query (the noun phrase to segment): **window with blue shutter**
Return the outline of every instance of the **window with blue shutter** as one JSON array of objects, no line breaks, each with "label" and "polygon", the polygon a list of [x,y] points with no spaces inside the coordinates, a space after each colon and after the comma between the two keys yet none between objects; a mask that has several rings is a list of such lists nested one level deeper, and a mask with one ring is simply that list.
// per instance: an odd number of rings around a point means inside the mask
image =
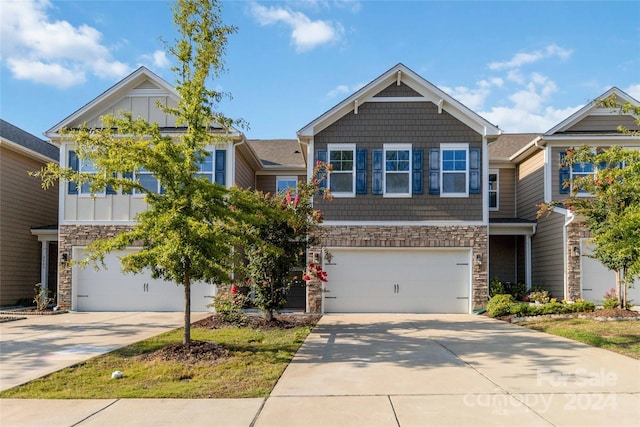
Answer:
[{"label": "window with blue shutter", "polygon": [[367,194],[366,172],[367,154],[367,150],[363,148],[356,149],[356,194]]},{"label": "window with blue shutter", "polygon": [[225,186],[226,184],[226,150],[215,150],[215,182],[220,185]]},{"label": "window with blue shutter", "polygon": [[440,194],[440,149],[430,149],[429,154],[429,194],[438,195]]},{"label": "window with blue shutter", "polygon": [[[68,153],[68,167],[74,171],[77,172],[79,168],[79,164],[77,156],[75,151],[71,150]],[[76,182],[69,181],[68,185],[67,194],[78,194],[78,187]]]}]

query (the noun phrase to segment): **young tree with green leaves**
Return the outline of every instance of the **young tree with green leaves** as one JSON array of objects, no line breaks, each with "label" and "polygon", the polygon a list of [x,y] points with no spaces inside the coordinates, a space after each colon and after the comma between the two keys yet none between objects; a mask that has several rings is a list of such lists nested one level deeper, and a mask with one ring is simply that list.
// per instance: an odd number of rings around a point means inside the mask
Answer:
[{"label": "young tree with green leaves", "polygon": [[[584,162],[596,165],[595,175],[576,176],[562,185],[571,186],[571,194],[568,199],[541,205],[539,216],[553,207],[559,206],[565,207],[584,218],[596,246],[591,256],[616,273],[616,293],[620,307],[625,308],[627,304],[627,288],[640,274],[640,149],[625,149],[619,146],[603,147],[582,146],[568,150],[563,161],[563,166],[571,167],[575,164]],[[636,122],[640,127],[640,106],[620,105],[614,97],[599,101],[599,105],[618,110],[622,114],[633,114],[636,118]],[[628,135],[639,136],[638,131],[619,127],[620,132]],[[590,196],[578,196],[579,192]]]},{"label": "young tree with green leaves", "polygon": [[[128,113],[104,116],[100,129],[82,128],[66,132],[66,137],[73,139],[77,156],[93,163],[98,173],[85,174],[51,164],[38,173],[46,188],[59,178],[82,184],[88,182],[93,193],[110,186],[144,194],[148,209],[137,214],[135,226],[113,238],[98,239],[89,245],[87,262],[102,262],[108,252],[132,246],[142,246],[141,251],[122,257],[123,270],[135,273],[148,268],[154,277],[184,285],[185,302],[183,343],[188,348],[190,344],[190,296],[191,284],[198,281],[226,282],[233,267],[232,250],[239,243],[247,217],[237,213],[250,211],[251,207],[242,205],[252,201],[246,197],[234,197],[232,202],[227,188],[197,175],[199,168],[208,154],[205,147],[229,142],[228,131],[239,123],[218,112],[215,107],[224,95],[206,87],[224,71],[223,58],[228,36],[236,31],[236,27],[224,25],[220,17],[221,12],[218,0],[177,0],[173,6],[173,18],[180,37],[167,50],[176,59],[176,89],[180,96],[178,106],[159,105],[166,113],[175,116],[177,125],[185,131],[171,137],[163,133],[156,123],[149,123]],[[149,190],[131,176],[142,168],[156,177],[164,190],[159,193]],[[242,209],[231,210],[231,202]]]},{"label": "young tree with green leaves", "polygon": [[322,221],[322,214],[312,206],[313,195],[330,199],[330,192],[326,189],[319,195],[319,185],[326,175],[329,166],[323,163],[318,163],[312,176],[317,177],[308,182],[300,182],[295,189],[290,189],[282,194],[269,194],[253,193],[258,199],[256,204],[261,204],[260,212],[267,220],[257,223],[246,233],[247,241],[244,252],[246,258],[245,275],[253,286],[254,296],[253,302],[264,314],[267,320],[272,320],[274,312],[283,308],[286,303],[286,293],[295,281],[304,280],[304,277],[295,277],[292,273],[294,268],[304,266],[307,248],[317,246],[320,242],[320,229],[319,225]]}]

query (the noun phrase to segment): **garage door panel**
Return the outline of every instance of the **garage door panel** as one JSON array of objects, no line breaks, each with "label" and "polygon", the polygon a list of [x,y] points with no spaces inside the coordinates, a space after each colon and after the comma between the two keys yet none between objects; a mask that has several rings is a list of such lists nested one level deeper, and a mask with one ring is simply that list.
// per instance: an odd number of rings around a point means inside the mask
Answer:
[{"label": "garage door panel", "polygon": [[[149,271],[137,274],[125,273],[121,270],[120,258],[126,254],[135,251],[135,248],[108,254],[105,258],[105,268],[95,269],[91,265],[83,268],[74,265],[72,282],[74,297],[73,309],[80,311],[184,311],[184,290],[183,286],[159,279],[153,279]],[[194,283],[191,287],[191,311],[210,311],[207,305],[211,303],[214,292],[214,286],[206,283]],[[85,251],[81,248],[74,248],[74,258],[82,259]]]},{"label": "garage door panel", "polygon": [[331,264],[325,265],[329,281],[325,284],[324,303],[325,312],[385,312],[466,313],[469,309],[469,250],[379,249],[334,249],[329,250],[333,256]]},{"label": "garage door panel", "polygon": [[[581,297],[586,300],[594,302],[597,304],[602,304],[604,299],[604,294],[616,286],[615,281],[615,273],[607,268],[597,260],[589,257],[593,252],[593,244],[589,243],[587,239],[581,242]],[[633,287],[627,290],[627,298],[635,305],[640,305],[640,279],[633,284]]]}]

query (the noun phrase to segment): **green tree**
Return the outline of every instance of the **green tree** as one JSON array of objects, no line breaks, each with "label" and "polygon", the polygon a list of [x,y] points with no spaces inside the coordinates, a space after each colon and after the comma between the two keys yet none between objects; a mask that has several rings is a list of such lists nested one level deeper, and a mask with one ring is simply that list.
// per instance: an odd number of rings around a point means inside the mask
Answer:
[{"label": "green tree", "polygon": [[[260,212],[266,219],[257,223],[244,235],[248,240],[244,247],[246,259],[245,274],[252,284],[255,295],[253,302],[264,313],[266,320],[272,320],[274,311],[282,309],[286,303],[286,295],[292,284],[305,278],[293,276],[292,270],[305,264],[306,248],[317,246],[320,241],[320,224],[322,220],[321,212],[312,208],[312,197],[318,193],[320,183],[325,178],[328,165],[318,162],[312,176],[317,177],[308,182],[300,182],[296,189],[290,189],[284,194],[268,194],[254,193],[258,199],[255,203],[261,205]],[[327,190],[322,192],[322,198],[332,198]]]},{"label": "green tree", "polygon": [[[231,255],[247,218],[231,208],[229,193],[225,187],[198,176],[199,167],[207,155],[206,146],[228,142],[228,131],[240,122],[227,118],[215,108],[224,95],[207,88],[207,84],[224,71],[223,58],[228,36],[236,31],[236,27],[224,25],[220,17],[221,11],[217,0],[179,0],[173,4],[173,18],[180,37],[167,50],[175,59],[176,89],[181,97],[177,106],[158,105],[168,114],[175,116],[177,125],[184,128],[184,132],[175,136],[164,135],[156,123],[149,123],[128,113],[120,113],[116,116],[105,116],[100,129],[81,128],[67,133],[74,141],[78,158],[92,161],[98,172],[94,174],[79,174],[69,169],[49,165],[38,173],[46,188],[59,178],[89,184],[92,192],[102,191],[106,186],[144,193],[148,209],[139,213],[132,229],[112,238],[97,240],[90,244],[86,262],[102,262],[106,253],[133,245],[143,247],[139,252],[122,257],[123,270],[136,273],[149,268],[154,278],[160,278],[183,285],[185,301],[183,343],[188,348],[191,342],[190,329],[191,308],[190,301],[191,284],[198,281],[226,282],[234,265]],[[164,190],[160,193],[147,190],[131,175],[142,168],[154,174]],[[233,201],[247,212],[251,208],[242,205],[251,199],[235,197]]]},{"label": "green tree", "polygon": [[[577,176],[562,185],[571,187],[570,198],[541,205],[540,215],[554,206],[562,206],[568,208],[584,218],[596,246],[591,256],[616,273],[616,293],[621,307],[627,307],[627,287],[640,275],[640,196],[640,150],[623,148],[619,146],[602,147],[583,146],[569,149],[563,161],[565,166],[571,167],[578,162],[590,163],[596,166],[595,175]],[[636,122],[640,127],[640,107],[629,104],[620,104],[613,96],[604,100],[599,101],[599,105],[614,109],[623,114],[635,114]],[[619,127],[619,131],[627,135],[638,136],[638,131]],[[591,197],[579,197],[578,192],[591,194]]]}]

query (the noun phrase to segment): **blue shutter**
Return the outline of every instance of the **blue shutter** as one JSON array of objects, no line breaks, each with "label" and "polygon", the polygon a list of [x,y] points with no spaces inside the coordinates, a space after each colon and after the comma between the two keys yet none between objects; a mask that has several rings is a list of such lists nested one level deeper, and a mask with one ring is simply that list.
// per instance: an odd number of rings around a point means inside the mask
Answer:
[{"label": "blue shutter", "polygon": [[440,195],[440,149],[430,149],[429,154],[429,194]]},{"label": "blue shutter", "polygon": [[[111,184],[108,184],[106,188],[106,194],[109,195],[113,195],[117,194],[117,192]],[[117,178],[117,173],[113,173],[113,177],[116,178]]]},{"label": "blue shutter", "polygon": [[367,194],[366,169],[367,151],[364,147],[356,150],[356,194]]},{"label": "blue shutter", "polygon": [[[68,167],[72,169],[73,171],[77,172],[79,168],[79,162],[75,151],[71,150],[68,153]],[[76,182],[71,182],[71,180],[68,184],[68,194],[78,194],[78,186]]]},{"label": "blue shutter", "polygon": [[481,176],[480,172],[481,168],[481,152],[479,148],[469,148],[469,194],[481,194]]},{"label": "blue shutter", "polygon": [[[133,180],[133,172],[127,172],[123,173],[123,178],[131,180]],[[131,190],[125,191],[127,190],[123,190],[123,194],[125,195],[129,195],[133,193],[132,192]]]},{"label": "blue shutter", "polygon": [[424,194],[423,183],[423,149],[414,149],[412,153],[412,194]]},{"label": "blue shutter", "polygon": [[[318,185],[318,189],[322,190],[327,188],[327,184],[328,176],[323,179],[323,176],[322,176],[324,172],[319,172],[317,178],[319,182]],[[316,161],[323,162],[321,163],[326,163],[327,161],[327,150],[325,149],[323,150],[317,150],[316,153]]]},{"label": "blue shutter", "polygon": [[383,150],[377,149],[373,151],[373,162],[372,185],[372,194],[383,194]]},{"label": "blue shutter", "polygon": [[567,152],[561,152],[560,155],[559,183],[559,190],[560,194],[570,194],[570,186],[563,187],[564,182],[570,180],[570,165],[562,165]]},{"label": "blue shutter", "polygon": [[225,186],[226,184],[226,150],[215,150],[215,182],[220,185]]}]

